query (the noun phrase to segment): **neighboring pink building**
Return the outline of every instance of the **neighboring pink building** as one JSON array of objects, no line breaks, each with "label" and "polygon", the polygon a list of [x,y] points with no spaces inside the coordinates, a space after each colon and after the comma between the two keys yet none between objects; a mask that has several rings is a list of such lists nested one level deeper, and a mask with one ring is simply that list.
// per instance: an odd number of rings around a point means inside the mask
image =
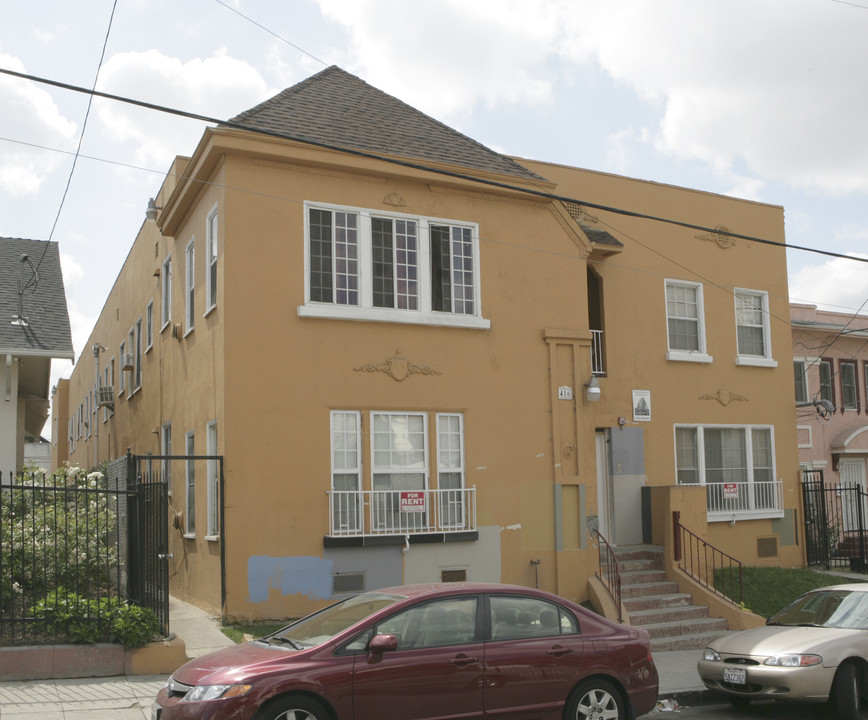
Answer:
[{"label": "neighboring pink building", "polygon": [[864,491],[868,475],[868,360],[868,316],[818,310],[815,305],[791,304],[797,426],[800,466],[806,470],[822,470],[825,484],[859,485]]}]

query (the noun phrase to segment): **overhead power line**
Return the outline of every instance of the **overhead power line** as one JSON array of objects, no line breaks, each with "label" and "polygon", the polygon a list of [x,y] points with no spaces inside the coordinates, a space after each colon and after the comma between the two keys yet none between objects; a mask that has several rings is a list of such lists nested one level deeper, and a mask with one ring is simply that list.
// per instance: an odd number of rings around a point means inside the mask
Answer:
[{"label": "overhead power line", "polygon": [[395,165],[428,172],[533,196],[577,205],[623,216],[659,222],[685,228],[792,250],[798,250],[838,258],[868,263],[866,258],[785,243],[764,238],[736,233],[722,228],[714,228],[596,203],[535,189],[505,183],[389,157],[375,153],[315,141],[232,121],[191,112],[86,88],[0,67],[0,73],[67,90],[140,107],[185,118],[291,141],[355,156],[376,160]]}]

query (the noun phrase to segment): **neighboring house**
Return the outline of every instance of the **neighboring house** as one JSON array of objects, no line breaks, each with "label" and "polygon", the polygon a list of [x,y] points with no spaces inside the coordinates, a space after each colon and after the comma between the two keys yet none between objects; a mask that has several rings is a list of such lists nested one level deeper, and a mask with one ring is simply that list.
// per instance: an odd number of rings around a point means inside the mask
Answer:
[{"label": "neighboring house", "polygon": [[57,243],[17,238],[0,238],[0,269],[5,280],[0,285],[0,476],[4,482],[25,468],[25,440],[28,436],[40,438],[48,416],[51,363],[52,359],[74,359],[69,321]]},{"label": "neighboring house", "polygon": [[[235,618],[297,616],[342,593],[408,582],[469,579],[534,585],[583,601],[598,561],[593,526],[618,545],[663,541],[675,507],[695,531],[749,564],[800,566],[798,472],[792,393],[785,250],[709,229],[784,243],[782,208],[642,181],[501,156],[333,66],[203,135],[191,158],[177,158],[153,204],[157,220],[144,222],[88,342],[104,349],[82,355],[68,383],[58,386],[56,412],[68,415],[68,458],[84,467],[131,452],[158,456],[147,468],[168,480],[174,513],[169,562],[172,594]],[[114,392],[112,404],[88,403],[96,376]],[[90,437],[73,421],[84,408],[95,432]],[[216,456],[226,462],[222,486]]]},{"label": "neighboring house", "polygon": [[818,310],[815,305],[791,304],[796,402],[798,406],[796,417],[800,465],[807,470],[822,470],[825,482],[832,485],[841,482],[866,488],[868,453],[868,316]]}]

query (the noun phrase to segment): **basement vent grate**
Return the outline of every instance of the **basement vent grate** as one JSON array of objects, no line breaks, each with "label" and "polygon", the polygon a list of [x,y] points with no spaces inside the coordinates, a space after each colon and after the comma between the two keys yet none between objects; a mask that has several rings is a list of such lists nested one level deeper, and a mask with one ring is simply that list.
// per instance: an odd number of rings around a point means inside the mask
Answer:
[{"label": "basement vent grate", "polygon": [[343,593],[348,593],[363,592],[365,589],[365,577],[364,573],[337,573],[332,576],[332,590],[334,594]]},{"label": "basement vent grate", "polygon": [[763,538],[757,538],[757,556],[760,558],[769,558],[778,556],[778,544],[777,537],[767,537]]},{"label": "basement vent grate", "polygon": [[467,573],[466,569],[451,569],[449,570],[441,570],[441,582],[466,582],[467,578]]}]

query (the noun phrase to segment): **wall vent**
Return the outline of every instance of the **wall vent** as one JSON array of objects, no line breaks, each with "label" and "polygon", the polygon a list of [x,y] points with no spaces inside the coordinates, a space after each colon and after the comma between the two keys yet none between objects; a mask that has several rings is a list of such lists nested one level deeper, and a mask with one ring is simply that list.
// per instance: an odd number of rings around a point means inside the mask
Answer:
[{"label": "wall vent", "polygon": [[332,575],[332,590],[333,594],[363,592],[365,589],[365,577],[364,573],[337,573]]},{"label": "wall vent", "polygon": [[466,569],[448,569],[446,570],[441,570],[441,582],[447,583],[448,582],[466,582],[467,578],[467,573]]},{"label": "wall vent", "polygon": [[757,538],[757,554],[758,558],[770,558],[778,556],[778,539],[775,535],[771,537],[765,537]]}]

